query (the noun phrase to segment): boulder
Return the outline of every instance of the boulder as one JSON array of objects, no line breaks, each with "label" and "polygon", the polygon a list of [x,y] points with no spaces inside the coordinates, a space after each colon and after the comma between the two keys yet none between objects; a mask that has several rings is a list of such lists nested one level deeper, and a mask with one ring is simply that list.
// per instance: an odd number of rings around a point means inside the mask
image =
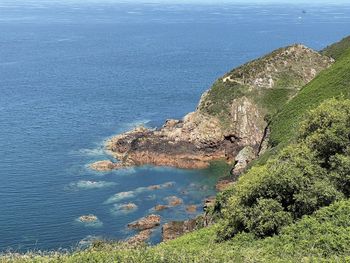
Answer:
[{"label": "boulder", "polygon": [[252,147],[248,146],[246,146],[240,151],[239,152],[235,158],[235,165],[232,171],[231,170],[231,174],[237,176],[241,174],[246,168],[249,163],[250,162],[256,158],[256,152]]},{"label": "boulder", "polygon": [[104,160],[102,161],[98,161],[90,165],[90,168],[97,171],[110,171],[114,169],[116,169],[117,164],[112,162],[113,161],[108,160]]},{"label": "boulder", "polygon": [[195,213],[197,210],[197,206],[195,205],[190,205],[186,207],[186,211],[190,213]]},{"label": "boulder", "polygon": [[175,196],[169,196],[171,197],[167,197],[166,200],[168,201],[168,205],[171,206],[177,206],[183,204],[183,200],[182,199]]},{"label": "boulder", "polygon": [[165,205],[156,205],[154,208],[155,211],[161,211],[169,208],[169,206]]},{"label": "boulder", "polygon": [[160,225],[160,222],[161,218],[159,215],[155,215],[151,214],[153,215],[149,215],[138,220],[128,224],[128,227],[132,229],[142,230],[151,229],[155,227]]},{"label": "boulder", "polygon": [[91,214],[89,215],[83,215],[79,217],[79,221],[85,223],[90,223],[97,222],[98,220],[97,216]]}]

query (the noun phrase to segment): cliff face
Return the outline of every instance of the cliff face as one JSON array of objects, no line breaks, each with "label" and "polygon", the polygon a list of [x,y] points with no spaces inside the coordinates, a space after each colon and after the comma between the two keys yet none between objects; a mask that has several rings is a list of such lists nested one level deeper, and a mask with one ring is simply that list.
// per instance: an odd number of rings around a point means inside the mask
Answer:
[{"label": "cliff face", "polygon": [[[107,144],[108,149],[114,157],[121,161],[112,167],[108,164],[108,169],[126,166],[149,164],[171,166],[182,168],[206,168],[211,160],[224,158],[229,161],[233,160],[242,149],[249,147],[256,156],[259,152],[264,137],[266,133],[267,121],[270,115],[274,114],[306,84],[312,80],[319,72],[333,64],[333,59],[324,56],[302,45],[294,45],[277,50],[266,56],[248,63],[233,70],[217,80],[209,91],[204,93],[195,112],[190,113],[181,120],[167,120],[162,128],[153,130],[144,128],[137,128],[131,131],[112,138]],[[241,164],[248,160],[240,159]]]}]

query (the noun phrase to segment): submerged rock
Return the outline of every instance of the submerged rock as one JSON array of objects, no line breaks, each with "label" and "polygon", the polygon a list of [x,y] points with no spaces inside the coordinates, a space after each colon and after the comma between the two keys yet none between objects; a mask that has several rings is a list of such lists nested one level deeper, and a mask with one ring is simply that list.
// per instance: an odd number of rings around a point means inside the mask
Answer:
[{"label": "submerged rock", "polygon": [[169,206],[165,205],[156,205],[154,208],[155,211],[161,211],[169,208]]},{"label": "submerged rock", "polygon": [[128,224],[128,227],[132,229],[142,230],[151,229],[155,227],[160,225],[160,222],[161,218],[159,215],[155,215],[151,214],[153,215],[149,215],[138,220]]},{"label": "submerged rock", "polygon": [[197,206],[195,205],[190,205],[186,207],[186,211],[190,213],[195,213],[197,210]]},{"label": "submerged rock", "polygon": [[164,199],[168,201],[168,205],[171,206],[177,206],[183,204],[183,200],[182,199],[175,196],[171,196]]},{"label": "submerged rock", "polygon": [[135,211],[138,207],[136,204],[132,203],[128,203],[126,204],[114,204],[113,208],[110,210],[112,214],[116,215],[127,214]]},{"label": "submerged rock", "polygon": [[132,210],[137,209],[137,205],[133,203],[127,203],[129,204],[124,204],[119,207],[123,210]]},{"label": "submerged rock", "polygon": [[83,215],[79,217],[79,221],[85,223],[89,223],[98,222],[98,217],[94,215],[90,214],[91,215]]},{"label": "submerged rock", "polygon": [[118,163],[113,163],[112,161],[108,160],[104,160],[102,161],[98,161],[94,163],[90,164],[90,168],[97,171],[109,171],[119,168],[117,167],[122,165]]}]

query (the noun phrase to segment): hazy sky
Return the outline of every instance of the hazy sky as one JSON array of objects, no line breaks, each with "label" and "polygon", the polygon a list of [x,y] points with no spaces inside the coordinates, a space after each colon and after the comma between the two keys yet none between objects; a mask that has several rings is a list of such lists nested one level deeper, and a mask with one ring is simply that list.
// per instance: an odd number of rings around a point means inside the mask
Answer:
[{"label": "hazy sky", "polygon": [[208,3],[212,4],[219,3],[292,3],[303,3],[307,4],[316,3],[335,3],[333,4],[349,3],[350,5],[350,0],[110,0],[108,1],[127,2],[143,2],[170,3],[175,3],[173,2],[180,3]]},{"label": "hazy sky", "polygon": [[[88,2],[105,2],[140,3],[184,3],[182,4],[189,3],[203,3],[208,4],[231,3],[242,3],[240,4],[249,3],[257,3],[261,4],[268,3],[275,3],[296,4],[294,3],[301,4],[318,4],[316,3],[323,4],[327,3],[338,4],[350,4],[350,0],[30,0],[30,2]],[[22,1],[24,0],[16,0],[18,1]]]}]

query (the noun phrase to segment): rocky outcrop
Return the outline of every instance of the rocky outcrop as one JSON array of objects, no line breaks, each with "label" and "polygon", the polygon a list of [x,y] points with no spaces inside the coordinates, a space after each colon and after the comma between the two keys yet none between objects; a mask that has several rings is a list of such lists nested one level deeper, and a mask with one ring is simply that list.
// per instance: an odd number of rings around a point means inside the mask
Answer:
[{"label": "rocky outcrop", "polygon": [[168,201],[168,205],[171,206],[177,206],[183,204],[183,200],[182,199],[175,196],[171,196],[164,199]]},{"label": "rocky outcrop", "polygon": [[202,219],[203,218],[199,217],[197,218],[184,221],[172,221],[163,225],[162,228],[162,238],[164,242],[174,239],[186,233],[188,233],[200,228],[203,227]]},{"label": "rocky outcrop", "polygon": [[128,211],[137,209],[137,205],[133,203],[129,203],[121,205],[120,204],[120,209],[123,210]]},{"label": "rocky outcrop", "polygon": [[246,168],[249,163],[256,158],[256,153],[252,147],[250,146],[246,146],[239,152],[235,158],[235,165],[231,172],[232,175],[237,176],[241,174]]},{"label": "rocky outcrop", "polygon": [[155,211],[161,211],[169,208],[169,206],[165,205],[156,205],[154,208]]},{"label": "rocky outcrop", "polygon": [[84,215],[79,217],[79,221],[85,223],[93,223],[98,221],[98,220],[97,216],[91,214],[89,215]]},{"label": "rocky outcrop", "polygon": [[152,230],[150,229],[146,229],[141,231],[137,234],[126,240],[126,243],[130,245],[135,246],[139,245],[147,241],[150,237],[152,233]]},{"label": "rocky outcrop", "polygon": [[[203,94],[196,111],[188,114],[181,120],[167,120],[161,129],[150,129],[141,127],[114,137],[107,142],[107,149],[120,163],[105,161],[92,164],[91,168],[101,171],[148,164],[196,169],[206,168],[212,160],[225,159],[231,163],[242,149],[249,150],[249,156],[238,157],[236,173],[242,172],[252,156],[257,156],[262,147],[262,140],[266,131],[268,116],[277,112],[279,106],[286,102],[297,93],[299,89],[313,79],[319,72],[332,64],[333,60],[301,45],[295,45],[279,49],[266,56],[248,63],[235,69],[216,81],[211,89]],[[270,102],[278,99],[278,104]]]},{"label": "rocky outcrop", "polygon": [[189,213],[195,213],[197,210],[197,206],[195,205],[189,205],[186,207],[186,211]]},{"label": "rocky outcrop", "polygon": [[149,215],[147,216],[142,218],[134,222],[128,224],[128,227],[132,229],[143,230],[151,229],[155,227],[160,225],[160,223],[161,217],[158,215]]},{"label": "rocky outcrop", "polygon": [[127,165],[124,163],[120,163],[122,162],[115,163],[109,160],[104,160],[102,161],[98,161],[94,163],[90,164],[90,168],[97,171],[101,171],[103,172],[110,171],[116,169],[125,168]]}]

